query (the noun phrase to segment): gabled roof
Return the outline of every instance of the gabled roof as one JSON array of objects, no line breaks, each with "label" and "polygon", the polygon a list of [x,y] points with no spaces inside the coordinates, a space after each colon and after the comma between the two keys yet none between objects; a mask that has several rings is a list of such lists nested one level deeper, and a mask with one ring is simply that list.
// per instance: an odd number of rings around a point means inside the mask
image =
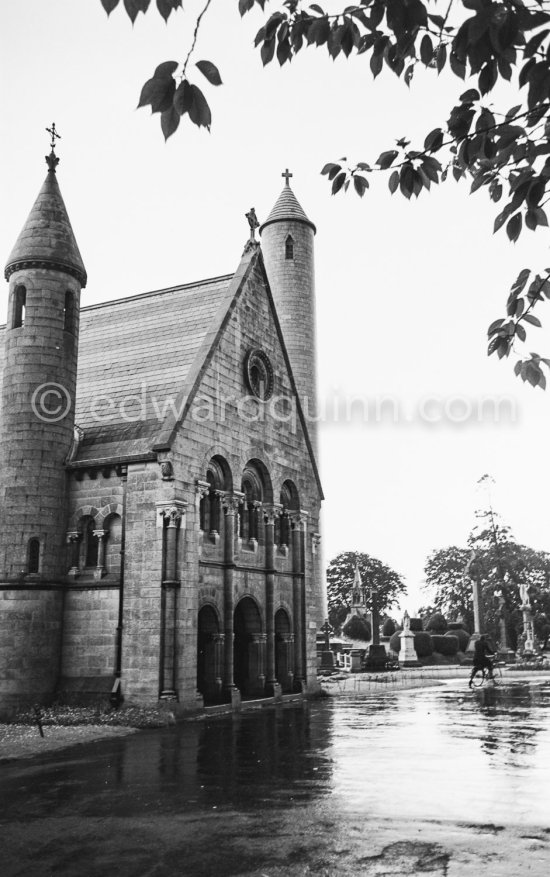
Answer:
[{"label": "gabled roof", "polygon": [[[83,434],[70,464],[76,467],[156,458],[156,452],[170,447],[178,428],[183,424],[224,330],[252,272],[259,267],[265,287],[296,403],[299,417],[321,498],[323,494],[315,458],[266,274],[260,246],[246,250],[235,274],[156,291],[83,308],[81,312],[78,373],[75,421]],[[0,385],[2,376],[5,327],[0,327]]]},{"label": "gabled roof", "polygon": [[5,270],[7,280],[15,270],[25,267],[48,267],[65,271],[78,279],[82,287],[86,287],[87,277],[85,267],[78,247],[56,177],[55,166],[50,165],[48,174],[8,259]]},{"label": "gabled roof", "polygon": [[75,422],[84,433],[74,462],[142,458],[152,454],[152,445],[171,405],[176,400],[230,283],[231,275],[82,308],[81,321]]},{"label": "gabled roof", "polygon": [[302,222],[308,225],[316,232],[316,227],[309,219],[297,199],[287,182],[270,213],[266,221],[259,228],[260,235],[266,226],[272,223],[280,221],[295,221]]},{"label": "gabled roof", "polygon": [[292,389],[301,426],[321,499],[324,497],[317,464],[286,347],[266,272],[260,245],[256,243],[255,246],[245,248],[240,264],[221,302],[217,313],[204,337],[203,343],[183,385],[175,405],[168,414],[156,438],[153,449],[157,451],[166,450],[170,447],[177,430],[183,423],[198,390],[203,376],[217,347],[218,342],[242,294],[253,271],[258,268],[261,274]]}]

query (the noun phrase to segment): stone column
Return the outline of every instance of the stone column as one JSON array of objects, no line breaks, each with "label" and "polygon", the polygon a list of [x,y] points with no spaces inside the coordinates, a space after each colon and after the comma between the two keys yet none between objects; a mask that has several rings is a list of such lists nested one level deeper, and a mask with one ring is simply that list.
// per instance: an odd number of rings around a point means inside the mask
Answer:
[{"label": "stone column", "polygon": [[275,670],[275,612],[274,597],[275,577],[274,542],[275,520],[281,512],[282,507],[278,504],[264,507],[265,537],[265,561],[266,583],[266,620],[267,642],[266,668],[267,672],[266,687],[266,694],[280,697],[281,689],[276,677]]},{"label": "stone column", "polygon": [[97,565],[94,574],[94,579],[100,580],[105,573],[105,541],[106,533],[103,529],[93,530],[93,535],[98,541]]},{"label": "stone column", "polygon": [[251,634],[250,653],[249,652],[250,661],[250,675],[254,693],[261,697],[265,694],[265,668],[266,646],[267,634]]},{"label": "stone column", "polygon": [[202,501],[209,497],[210,486],[208,482],[198,479],[196,481],[196,512],[198,524],[198,529],[201,530],[201,514],[200,510]]},{"label": "stone column", "polygon": [[291,532],[292,546],[293,592],[293,604],[295,648],[294,655],[294,683],[296,689],[302,691],[305,687],[304,646],[304,578],[303,537],[302,529],[305,521],[302,513],[292,513],[292,528]]},{"label": "stone column", "polygon": [[74,578],[77,576],[80,570],[79,566],[80,542],[82,535],[79,531],[69,531],[67,534],[67,544],[70,546],[69,551],[70,557],[69,561],[70,565],[68,575]]},{"label": "stone column", "polygon": [[164,700],[172,700],[177,699],[176,664],[177,640],[177,593],[180,587],[180,582],[177,575],[178,534],[184,527],[186,502],[175,502],[158,509],[163,520],[164,552],[163,572],[161,599],[161,644],[160,667],[160,698]]},{"label": "stone column", "polygon": [[216,694],[216,700],[221,699],[223,688],[224,651],[225,635],[220,633],[216,634],[213,634],[214,652],[214,671]]},{"label": "stone column", "polygon": [[225,514],[224,519],[224,625],[225,643],[224,666],[224,690],[227,700],[237,707],[240,702],[240,693],[234,683],[233,669],[234,627],[234,581],[235,559],[235,521],[239,506],[244,498],[244,494],[240,492],[227,493],[223,492],[217,492],[221,499]]},{"label": "stone column", "polygon": [[281,650],[282,654],[282,665],[279,669],[279,682],[283,691],[293,691],[294,671],[294,634],[282,634],[281,639],[283,646]]}]

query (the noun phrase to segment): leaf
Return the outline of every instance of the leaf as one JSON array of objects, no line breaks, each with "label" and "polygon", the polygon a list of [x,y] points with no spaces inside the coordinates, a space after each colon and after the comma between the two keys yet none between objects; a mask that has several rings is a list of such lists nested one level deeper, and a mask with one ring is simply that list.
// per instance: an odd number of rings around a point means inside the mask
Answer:
[{"label": "leaf", "polygon": [[400,175],[398,170],[394,170],[391,175],[389,179],[388,186],[393,195],[397,189],[399,185],[399,181]]},{"label": "leaf", "polygon": [[175,89],[175,81],[172,77],[160,76],[154,76],[143,85],[138,105],[138,108],[143,106],[150,105],[153,113],[166,111],[172,106]]},{"label": "leaf", "polygon": [[178,67],[178,62],[172,61],[169,61],[159,64],[155,70],[153,78],[168,78],[172,76]]},{"label": "leaf", "polygon": [[362,198],[369,185],[367,179],[363,177],[358,175],[353,176],[354,187],[358,195]]},{"label": "leaf", "polygon": [[520,236],[522,225],[522,218],[521,213],[517,212],[508,222],[506,227],[506,231],[509,238],[512,242],[516,242]]},{"label": "leaf", "polygon": [[191,95],[191,105],[188,112],[191,121],[199,127],[203,126],[209,129],[211,124],[211,114],[209,106],[201,90],[196,85],[190,85]]},{"label": "leaf", "polygon": [[172,106],[161,114],[161,128],[165,138],[165,141],[175,132],[180,122],[180,115],[174,106]]},{"label": "leaf", "polygon": [[376,162],[382,170],[388,169],[396,158],[398,154],[398,150],[390,150],[382,153],[379,157]]},{"label": "leaf", "polygon": [[245,15],[249,11],[254,7],[255,0],[239,0],[239,6],[238,6],[241,17]]},{"label": "leaf", "polygon": [[425,66],[429,66],[433,58],[433,47],[431,39],[429,35],[425,34],[422,39],[420,46],[420,58],[422,62]]},{"label": "leaf", "polygon": [[438,48],[436,58],[436,66],[438,73],[441,73],[445,65],[447,58],[447,50],[445,44],[441,43]]},{"label": "leaf", "polygon": [[222,84],[222,80],[218,68],[211,61],[203,60],[196,63],[195,65],[211,85],[218,86]]},{"label": "leaf", "polygon": [[346,179],[347,174],[344,171],[336,176],[333,182],[331,191],[333,195],[337,193],[342,187]]},{"label": "leaf", "polygon": [[531,273],[531,269],[522,269],[518,275],[516,280],[511,289],[511,292],[518,296],[522,292],[529,278]]},{"label": "leaf", "polygon": [[424,143],[424,149],[427,151],[431,151],[433,152],[437,151],[441,148],[443,141],[443,132],[441,128],[436,128],[429,133],[426,137]]},{"label": "leaf", "polygon": [[540,327],[542,326],[541,322],[538,318],[531,314],[523,314],[522,320],[536,327]]},{"label": "leaf", "polygon": [[158,10],[161,15],[166,23],[172,11],[174,11],[182,6],[182,0],[156,0]]},{"label": "leaf", "polygon": [[188,112],[192,103],[192,92],[188,80],[184,79],[178,86],[174,95],[173,102],[173,106],[179,114],[181,116]]},{"label": "leaf", "polygon": [[498,329],[502,326],[505,321],[501,318],[499,319],[494,321],[489,327],[487,331],[488,336],[491,336]]},{"label": "leaf", "polygon": [[381,52],[374,52],[371,56],[370,63],[370,68],[374,78],[378,76],[382,69],[383,63],[383,56]]},{"label": "leaf", "polygon": [[147,9],[150,4],[150,0],[124,0],[124,6],[133,24],[135,21],[139,12],[145,13]]},{"label": "leaf", "polygon": [[275,38],[274,36],[267,40],[263,44],[260,52],[263,65],[265,66],[272,61],[275,51]]},{"label": "leaf", "polygon": [[102,5],[108,16],[115,9],[119,2],[119,0],[101,0]]}]

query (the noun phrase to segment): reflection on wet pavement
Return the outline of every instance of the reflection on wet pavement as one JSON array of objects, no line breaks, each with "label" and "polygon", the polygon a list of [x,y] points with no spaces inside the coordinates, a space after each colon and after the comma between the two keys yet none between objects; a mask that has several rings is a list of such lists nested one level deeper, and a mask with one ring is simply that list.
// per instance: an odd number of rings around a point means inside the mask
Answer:
[{"label": "reflection on wet pavement", "polygon": [[[508,827],[524,826],[521,837],[547,851],[550,820],[550,682],[517,682],[470,693],[461,680],[438,687],[363,697],[334,698],[219,718],[77,747],[36,760],[0,766],[0,828],[7,837],[12,831],[21,867],[8,874],[105,874],[125,843],[125,874],[171,874],[172,843],[184,844],[191,864],[185,874],[348,874],[395,874],[395,861],[410,862],[399,873],[455,874],[448,870],[451,854],[426,836],[396,834],[398,825],[426,824],[470,827],[501,844]],[[62,867],[90,828],[109,837],[100,869],[92,840],[89,870]],[[375,853],[368,832],[376,825],[394,826],[393,835]],[[275,846],[279,870],[242,871],[245,848],[248,861],[272,861]],[[158,861],[157,837],[163,832],[164,869],[142,870],[139,862]],[[315,854],[326,870],[311,870]],[[129,833],[119,840],[121,820]],[[222,870],[211,870],[213,862],[222,861]],[[301,868],[293,870],[290,850]],[[34,830],[38,839],[26,848]],[[345,855],[356,864],[344,867]],[[17,833],[24,824],[24,842]],[[46,860],[52,870],[41,870]]]}]

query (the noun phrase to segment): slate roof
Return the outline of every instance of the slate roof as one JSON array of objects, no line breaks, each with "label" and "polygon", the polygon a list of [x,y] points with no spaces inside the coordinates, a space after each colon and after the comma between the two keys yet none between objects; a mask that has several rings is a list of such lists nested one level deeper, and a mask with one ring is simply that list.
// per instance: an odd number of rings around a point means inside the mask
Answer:
[{"label": "slate roof", "polygon": [[[250,273],[259,260],[279,339],[297,402],[298,412],[321,498],[323,494],[316,463],[259,248],[257,244],[251,251],[245,253],[234,274],[152,292],[82,308],[81,313],[75,422],[84,434],[70,465],[80,466],[155,458],[158,450],[170,447],[175,431],[183,420],[205,368]],[[4,358],[5,326],[0,326],[0,387]]]},{"label": "slate roof", "polygon": [[259,227],[260,235],[266,226],[274,222],[288,220],[303,222],[307,224],[316,232],[316,227],[308,218],[288,183],[284,188],[265,222]]},{"label": "slate roof", "polygon": [[12,273],[20,267],[44,264],[65,270],[78,279],[82,287],[86,286],[87,277],[84,265],[58,184],[55,170],[50,169],[33,206],[8,259],[5,270],[5,276],[8,280]]},{"label": "slate roof", "polygon": [[82,309],[75,423],[85,432],[76,459],[94,461],[104,459],[141,457],[150,453],[155,437],[160,431],[171,402],[177,405],[180,391],[218,310],[227,293],[232,279],[232,275],[158,291],[88,307]]}]

